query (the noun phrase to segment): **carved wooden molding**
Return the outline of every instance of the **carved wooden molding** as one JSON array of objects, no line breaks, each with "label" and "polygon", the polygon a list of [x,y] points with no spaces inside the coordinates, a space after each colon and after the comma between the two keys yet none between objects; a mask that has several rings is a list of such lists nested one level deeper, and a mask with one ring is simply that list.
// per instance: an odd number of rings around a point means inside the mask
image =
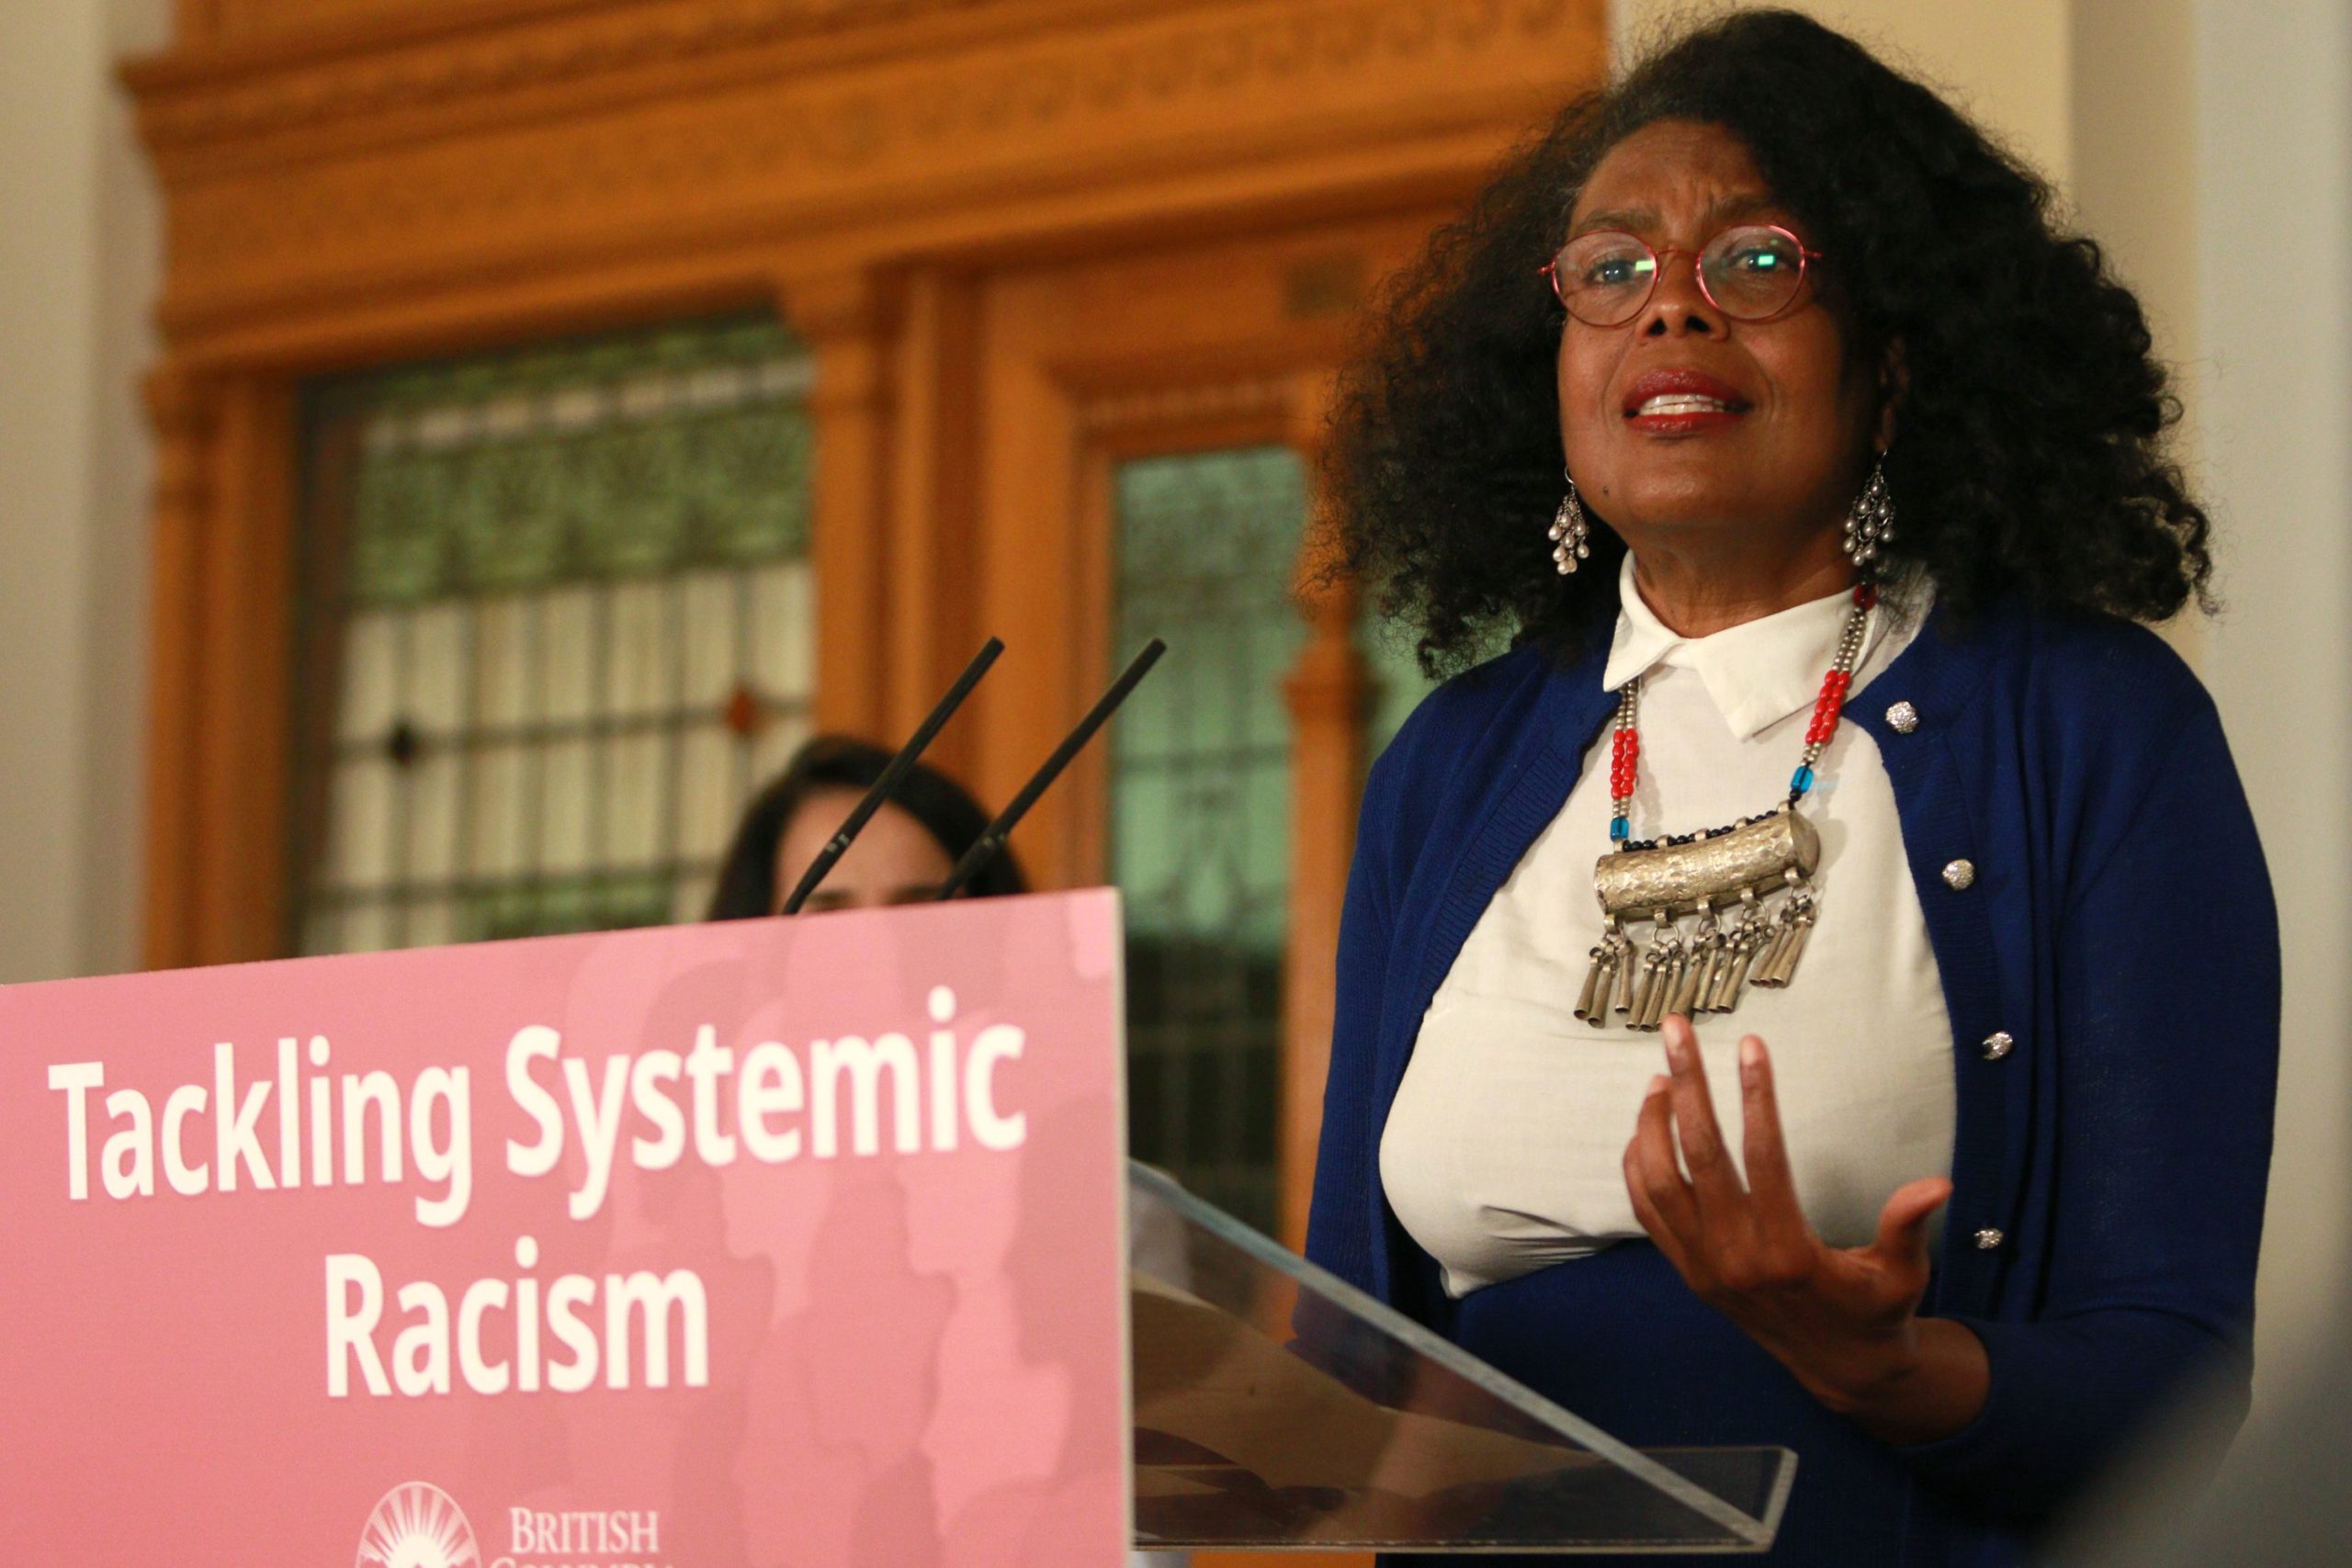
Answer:
[{"label": "carved wooden molding", "polygon": [[383,50],[233,54],[226,46],[129,70],[166,187],[170,256],[164,325],[179,341],[263,317],[475,286],[481,280],[703,252],[888,229],[888,249],[921,249],[926,226],[1105,187],[1131,193],[1159,181],[1301,165],[1299,189],[1329,189],[1340,164],[1362,180],[1384,146],[1479,131],[1453,158],[1465,179],[1531,117],[1589,73],[1602,28],[1600,0],[865,0],[856,7],[811,0],[515,0],[524,20],[456,27]]},{"label": "carved wooden molding", "polygon": [[330,126],[378,120],[384,135],[415,134],[432,129],[413,115],[545,90],[628,80],[683,63],[749,54],[780,44],[800,45],[801,68],[948,41],[935,21],[946,16],[1034,22],[1038,0],[490,0],[420,6],[396,0],[304,0],[299,5],[223,2],[221,20],[204,39],[124,68],[124,80],[149,104],[148,132],[160,152],[179,152]]},{"label": "carved wooden molding", "polygon": [[1262,417],[1274,423],[1286,423],[1296,387],[1296,377],[1282,376],[1259,378],[1239,378],[1096,395],[1082,399],[1078,405],[1078,423],[1083,433],[1098,436],[1203,424],[1221,424]]}]

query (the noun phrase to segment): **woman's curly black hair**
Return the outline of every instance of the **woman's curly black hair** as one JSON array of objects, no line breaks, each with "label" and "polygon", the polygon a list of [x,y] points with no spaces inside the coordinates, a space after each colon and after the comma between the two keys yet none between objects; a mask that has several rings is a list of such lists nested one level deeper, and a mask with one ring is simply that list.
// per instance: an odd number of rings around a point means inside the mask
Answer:
[{"label": "woman's curly black hair", "polygon": [[1536,270],[1559,242],[1582,185],[1609,149],[1643,126],[1668,118],[1715,123],[1732,131],[1821,251],[1851,353],[1874,365],[1898,344],[1905,384],[1884,472],[1899,511],[1888,562],[1924,567],[1940,601],[1962,615],[2013,589],[2036,602],[2157,621],[2195,599],[2210,610],[2209,524],[2161,441],[2179,415],[2136,298],[2109,273],[2095,242],[2053,228],[2051,190],[1928,88],[1888,68],[1855,41],[1792,12],[1754,10],[1713,22],[1653,52],[1618,84],[1574,102],[1388,285],[1369,350],[1342,379],[1325,460],[1325,489],[1349,573],[1379,585],[1385,612],[1418,630],[1421,663],[1432,673],[1471,662],[1502,636],[1568,651],[1614,615],[1619,540],[1597,528],[1588,569],[1564,580],[1553,570],[1546,530],[1564,488],[1555,359],[1566,315]]}]

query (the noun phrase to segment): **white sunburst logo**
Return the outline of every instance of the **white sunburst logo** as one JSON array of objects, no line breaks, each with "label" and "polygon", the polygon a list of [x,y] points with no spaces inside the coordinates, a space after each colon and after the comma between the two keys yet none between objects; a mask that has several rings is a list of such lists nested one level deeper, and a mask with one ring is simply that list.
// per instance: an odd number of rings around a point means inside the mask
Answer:
[{"label": "white sunburst logo", "polygon": [[373,1507],[365,1528],[354,1568],[479,1568],[478,1546],[469,1521],[456,1502],[439,1488],[424,1482],[409,1482],[393,1488]]}]

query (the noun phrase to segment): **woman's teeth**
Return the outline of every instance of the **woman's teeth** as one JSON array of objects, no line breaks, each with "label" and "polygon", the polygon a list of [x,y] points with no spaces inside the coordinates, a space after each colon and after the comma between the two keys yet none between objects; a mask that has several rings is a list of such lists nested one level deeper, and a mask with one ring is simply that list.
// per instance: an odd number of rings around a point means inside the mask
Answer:
[{"label": "woman's teeth", "polygon": [[1724,401],[1703,396],[1691,394],[1657,395],[1645,400],[1636,411],[1636,417],[1665,416],[1729,412],[1728,405]]}]

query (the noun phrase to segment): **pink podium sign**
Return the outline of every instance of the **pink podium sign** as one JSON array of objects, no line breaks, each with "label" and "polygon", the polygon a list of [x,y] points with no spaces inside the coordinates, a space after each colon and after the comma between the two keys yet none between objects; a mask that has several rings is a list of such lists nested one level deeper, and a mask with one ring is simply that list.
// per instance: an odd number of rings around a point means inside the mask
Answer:
[{"label": "pink podium sign", "polygon": [[638,931],[0,988],[0,1513],[12,1551],[27,1562],[440,1568],[1112,1565],[1125,1553],[1127,1517],[1119,920],[1115,895],[1100,891],[903,910]]}]

